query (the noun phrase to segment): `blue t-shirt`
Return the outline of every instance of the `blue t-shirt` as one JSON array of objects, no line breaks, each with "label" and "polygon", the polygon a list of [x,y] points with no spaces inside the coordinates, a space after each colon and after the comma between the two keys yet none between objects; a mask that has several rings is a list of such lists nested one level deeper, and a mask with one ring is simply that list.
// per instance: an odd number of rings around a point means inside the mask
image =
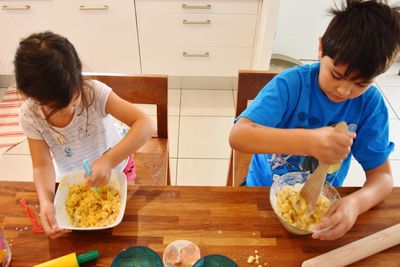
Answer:
[{"label": "blue t-shirt", "polygon": [[[344,121],[348,124],[349,130],[357,134],[352,146],[351,152],[338,168],[329,171],[327,179],[333,186],[341,186],[348,172],[352,155],[362,166],[365,171],[371,170],[383,164],[393,149],[394,144],[389,141],[388,124],[388,112],[382,96],[377,88],[373,86],[369,88],[359,97],[339,103],[329,100],[321,90],[318,84],[318,79],[320,64],[315,64],[302,66],[289,69],[279,74],[264,87],[248,107],[236,120],[244,116],[258,124],[270,127],[290,129],[295,128],[313,129],[328,126],[334,126],[337,122]],[[307,156],[268,154],[255,154],[253,156],[246,182],[248,186],[271,186],[274,175],[282,175],[289,172],[298,171],[308,171],[313,172],[319,163],[315,158]]]}]

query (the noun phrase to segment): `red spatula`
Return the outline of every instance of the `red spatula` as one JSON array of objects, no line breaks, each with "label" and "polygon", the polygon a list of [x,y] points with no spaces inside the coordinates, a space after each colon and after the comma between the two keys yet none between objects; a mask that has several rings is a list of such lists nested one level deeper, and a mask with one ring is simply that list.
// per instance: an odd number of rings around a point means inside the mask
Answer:
[{"label": "red spatula", "polygon": [[34,215],[31,211],[26,200],[24,198],[20,200],[20,204],[24,207],[33,226],[32,228],[33,232],[38,233],[44,233],[43,229],[41,227],[38,223]]}]

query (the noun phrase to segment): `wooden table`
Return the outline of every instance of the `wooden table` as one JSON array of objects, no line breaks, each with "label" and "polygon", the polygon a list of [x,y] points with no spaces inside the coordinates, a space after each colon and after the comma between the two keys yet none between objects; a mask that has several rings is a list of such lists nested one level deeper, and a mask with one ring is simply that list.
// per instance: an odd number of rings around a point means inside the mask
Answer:
[{"label": "wooden table", "polygon": [[[128,246],[143,245],[154,249],[161,257],[164,248],[172,241],[179,239],[188,239],[199,245],[202,255],[215,254],[223,254],[235,260],[239,266],[258,266],[246,263],[248,256],[258,254],[261,266],[300,266],[303,261],[346,244],[400,222],[400,188],[395,188],[390,197],[382,203],[359,217],[356,224],[344,237],[334,241],[324,241],[314,240],[309,236],[295,236],[286,231],[275,216],[269,203],[269,187],[173,187],[129,186],[126,211],[122,223],[113,229],[98,231],[77,231],[59,239],[49,239],[43,235],[33,233],[26,212],[19,203],[19,199],[26,198],[37,213],[38,203],[33,184],[20,182],[0,182],[0,227],[4,228],[5,234],[12,245],[13,259],[11,266],[29,266],[73,252],[81,253],[98,248],[100,255],[98,261],[90,266],[109,266],[116,254]],[[398,245],[355,264],[353,266],[399,266],[400,258],[400,246]],[[358,188],[338,188],[343,197]]]}]

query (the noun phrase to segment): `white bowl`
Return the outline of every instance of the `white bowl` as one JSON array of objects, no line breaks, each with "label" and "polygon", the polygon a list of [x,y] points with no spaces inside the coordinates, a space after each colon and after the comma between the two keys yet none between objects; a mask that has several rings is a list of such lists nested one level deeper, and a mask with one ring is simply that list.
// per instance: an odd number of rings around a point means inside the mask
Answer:
[{"label": "white bowl", "polygon": [[73,230],[98,230],[111,228],[117,226],[122,220],[124,213],[126,204],[127,192],[127,183],[125,174],[122,172],[112,171],[110,180],[108,185],[115,187],[119,191],[121,199],[121,205],[118,216],[115,221],[111,224],[106,226],[84,227],[77,227],[72,224],[66,208],[65,202],[68,195],[68,191],[70,186],[75,184],[79,184],[84,182],[84,171],[72,172],[62,178],[55,195],[54,203],[56,211],[56,219],[58,224],[61,228]]}]

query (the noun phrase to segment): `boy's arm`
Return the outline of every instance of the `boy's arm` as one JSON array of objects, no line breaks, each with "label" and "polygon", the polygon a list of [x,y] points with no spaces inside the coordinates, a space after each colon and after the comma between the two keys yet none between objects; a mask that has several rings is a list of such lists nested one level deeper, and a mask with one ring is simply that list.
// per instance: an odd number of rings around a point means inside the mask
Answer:
[{"label": "boy's arm", "polygon": [[246,153],[263,154],[282,154],[305,155],[312,155],[320,161],[331,164],[339,162],[347,156],[350,150],[355,133],[350,133],[346,134],[338,132],[332,127],[326,127],[315,129],[283,129],[268,127],[255,123],[249,119],[243,117],[236,122],[231,131],[229,139],[231,147],[235,149]]},{"label": "boy's arm", "polygon": [[313,238],[328,240],[332,240],[340,237],[346,233],[354,224],[358,216],[384,200],[391,192],[393,185],[393,180],[389,160],[386,160],[383,164],[378,167],[366,172],[366,181],[361,189],[339,200],[331,207],[322,223],[318,227],[318,229],[323,229],[331,226],[330,230],[313,234]]},{"label": "boy's arm", "polygon": [[372,207],[376,205],[386,198],[391,192],[393,187],[393,179],[389,160],[386,160],[383,164],[378,167],[373,169],[366,172],[366,181],[361,189],[357,191],[350,195],[358,204],[358,215],[366,211]]}]

